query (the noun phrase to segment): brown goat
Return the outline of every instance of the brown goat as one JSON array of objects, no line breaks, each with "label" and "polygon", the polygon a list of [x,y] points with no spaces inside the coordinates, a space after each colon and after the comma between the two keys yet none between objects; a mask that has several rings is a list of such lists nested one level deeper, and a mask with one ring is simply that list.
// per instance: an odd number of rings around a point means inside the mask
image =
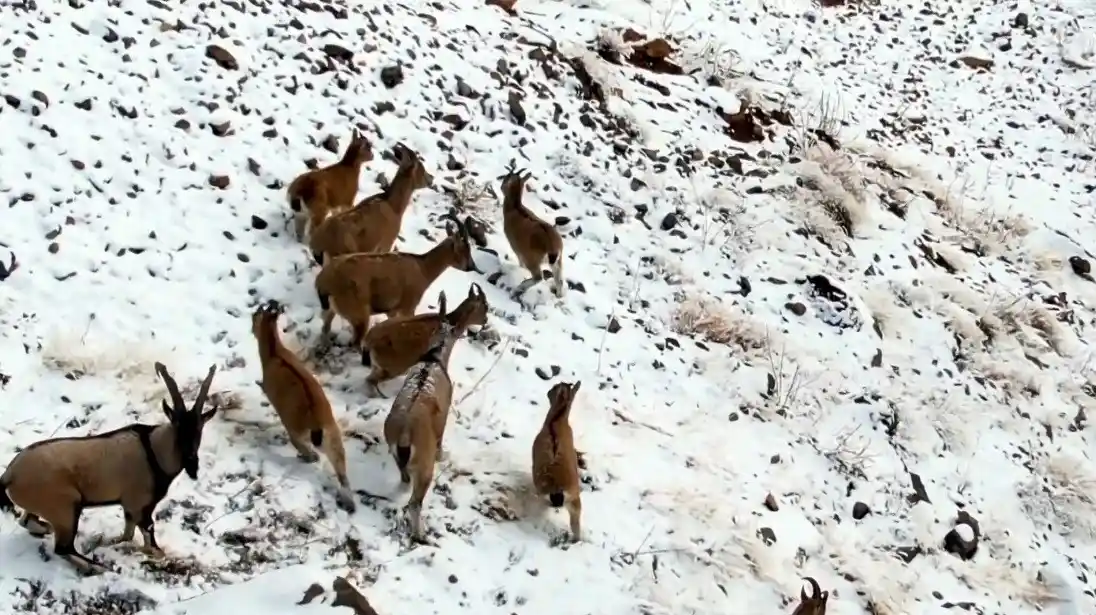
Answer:
[{"label": "brown goat", "polygon": [[525,185],[531,174],[523,170],[517,171],[511,168],[502,180],[501,189],[503,196],[503,228],[509,244],[523,267],[529,271],[532,277],[524,281],[514,290],[513,295],[518,298],[530,287],[543,279],[542,264],[546,258],[552,270],[552,289],[555,296],[562,297],[566,286],[563,276],[563,250],[562,237],[553,225],[541,219],[525,206],[522,201]]},{"label": "brown goat", "polygon": [[569,415],[573,401],[581,385],[580,381],[572,384],[561,382],[553,385],[546,396],[551,403],[542,427],[534,440],[532,449],[533,479],[537,494],[548,496],[550,503],[555,509],[565,505],[569,516],[572,542],[581,541],[581,513],[580,480],[577,455],[569,422]]},{"label": "brown goat", "polygon": [[412,483],[412,493],[407,506],[412,539],[421,542],[424,535],[421,513],[423,501],[433,479],[435,465],[443,456],[443,439],[452,398],[452,383],[448,372],[447,363],[453,347],[459,337],[458,330],[443,319],[438,329],[402,386],[384,423],[384,436],[390,452],[396,462],[402,484]]},{"label": "brown goat", "polygon": [[351,207],[358,192],[361,165],[374,159],[371,143],[356,130],[343,156],[338,162],[323,168],[307,171],[297,176],[287,188],[287,197],[292,210],[296,237],[303,242],[306,225],[313,232],[329,216]]},{"label": "brown goat", "polygon": [[315,285],[323,315],[321,346],[329,343],[332,323],[336,314],[348,321],[353,329],[352,345],[361,347],[373,315],[412,316],[427,289],[443,272],[452,267],[465,272],[472,271],[480,273],[473,260],[471,242],[464,224],[447,224],[448,236],[427,252],[419,254],[401,252],[348,254],[336,257],[327,261],[317,276]]},{"label": "brown goat", "polygon": [[812,591],[812,596],[807,596],[805,589],[801,589],[801,601],[791,615],[825,615],[829,591],[821,591],[820,587],[816,580],[810,577],[805,578],[811,587]]},{"label": "brown goat", "polygon": [[354,207],[329,217],[315,229],[310,238],[310,247],[317,262],[322,265],[325,258],[354,253],[377,252],[388,252],[392,250],[399,233],[404,215],[416,190],[424,188],[432,183],[433,178],[426,170],[419,155],[400,143],[393,150],[399,165],[396,175],[386,190],[363,199]]},{"label": "brown goat", "polygon": [[471,326],[484,326],[487,320],[488,304],[480,285],[472,283],[467,296],[451,313],[446,313],[445,292],[440,293],[438,312],[422,314],[406,318],[389,319],[374,326],[370,329],[363,342],[362,363],[372,368],[366,379],[366,389],[369,396],[383,396],[379,389],[380,384],[405,372],[427,351],[430,341],[440,328],[443,320],[456,329],[458,338]]},{"label": "brown goat", "polygon": [[297,357],[282,344],[278,330],[278,319],[283,309],[277,302],[271,301],[254,311],[252,332],[257,341],[263,376],[261,388],[277,413],[300,459],[308,463],[316,462],[320,458],[313,447],[320,447],[334,469],[339,485],[336,501],[339,507],[352,512],[356,507],[346,472],[345,451],[341,432],[329,402],[320,384]]}]

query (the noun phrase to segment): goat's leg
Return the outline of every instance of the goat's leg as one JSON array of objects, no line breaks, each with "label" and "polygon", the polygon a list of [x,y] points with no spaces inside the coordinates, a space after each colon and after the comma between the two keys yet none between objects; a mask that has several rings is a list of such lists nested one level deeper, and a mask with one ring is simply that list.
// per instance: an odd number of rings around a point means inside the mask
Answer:
[{"label": "goat's leg", "polygon": [[293,218],[293,223],[295,231],[295,236],[298,241],[303,241],[306,228],[309,224],[309,217],[303,212],[295,212]]},{"label": "goat's leg", "polygon": [[116,545],[130,542],[134,538],[137,525],[135,517],[128,510],[124,510],[124,515],[125,525],[122,534],[118,536],[100,541],[95,547]]},{"label": "goat's leg", "polygon": [[380,384],[390,379],[395,376],[374,362],[370,371],[365,380],[365,393],[367,397],[372,397],[387,398],[380,389]]},{"label": "goat's leg", "polygon": [[558,297],[563,297],[566,285],[563,275],[563,263],[564,257],[561,251],[561,253],[549,254],[547,258],[551,269],[553,278],[552,283],[553,292]]},{"label": "goat's leg", "polygon": [[350,486],[346,470],[345,449],[341,434],[335,425],[331,425],[324,433],[323,452],[334,469],[339,486],[336,502],[339,507],[348,512],[354,512],[356,508],[353,491]]},{"label": "goat's leg", "polygon": [[297,452],[297,458],[306,463],[314,463],[319,459],[319,455],[309,442],[310,434],[308,430],[301,432],[288,434],[290,442]]},{"label": "goat's leg", "polygon": [[19,524],[23,527],[33,536],[37,538],[41,538],[49,534],[52,529],[40,517],[32,513],[24,512],[19,519]]},{"label": "goat's leg", "polygon": [[534,262],[530,259],[521,259],[521,264],[532,276],[518,285],[512,293],[512,297],[516,299],[521,297],[529,288],[538,283],[544,279],[543,273],[541,269],[541,260]]},{"label": "goat's leg", "polygon": [[155,557],[162,557],[165,555],[162,549],[158,544],[155,536],[153,514],[155,508],[155,504],[151,504],[142,509],[137,525],[141,532],[144,543],[142,549],[145,553]]},{"label": "goat's leg", "polygon": [[74,504],[62,523],[51,522],[54,528],[55,540],[54,553],[67,561],[83,574],[94,575],[109,571],[107,567],[77,552],[75,548],[75,538],[78,532],[80,517],[82,513],[82,507],[78,504]]},{"label": "goat's leg", "polygon": [[572,542],[579,542],[582,536],[581,525],[581,500],[579,494],[575,493],[573,494],[568,494],[567,500],[565,506],[568,513],[571,532],[571,538]]},{"label": "goat's leg", "polygon": [[422,521],[422,505],[433,478],[434,464],[433,454],[426,458],[421,458],[412,461],[416,466],[413,471],[413,491],[407,506],[407,510],[412,540],[422,542],[425,537],[424,527]]}]

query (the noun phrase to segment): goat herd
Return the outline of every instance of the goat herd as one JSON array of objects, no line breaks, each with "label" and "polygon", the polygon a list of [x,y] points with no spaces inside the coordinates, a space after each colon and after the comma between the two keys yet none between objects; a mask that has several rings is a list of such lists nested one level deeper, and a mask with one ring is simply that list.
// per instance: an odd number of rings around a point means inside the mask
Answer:
[{"label": "goat herd", "polygon": [[[305,239],[321,268],[314,281],[322,311],[321,353],[330,344],[332,323],[337,314],[353,326],[352,344],[361,350],[362,363],[372,367],[364,382],[367,396],[382,396],[379,384],[408,372],[383,426],[384,438],[399,470],[401,484],[412,485],[407,510],[412,539],[425,540],[420,510],[442,452],[442,443],[454,389],[447,369],[453,348],[469,327],[485,325],[489,306],[480,286],[472,283],[465,299],[447,313],[445,293],[440,293],[438,313],[413,314],[429,286],[448,268],[476,272],[470,220],[447,215],[447,237],[423,254],[392,251],[414,192],[433,182],[417,153],[400,144],[393,151],[399,170],[384,191],[355,202],[362,165],[374,159],[371,143],[356,131],[343,157],[332,165],[300,174],[286,190],[298,241]],[[217,366],[211,366],[190,407],[163,363],[154,365],[169,394],[162,404],[168,422],[156,425],[136,423],[103,434],[42,440],[20,450],[0,477],[0,510],[22,509],[19,524],[37,538],[54,533],[54,552],[87,575],[105,572],[107,567],[74,549],[83,509],[120,504],[126,525],[120,536],[98,545],[130,542],[139,528],[146,554],[163,556],[154,533],[154,510],[181,471],[196,480],[202,431],[219,408],[204,410]],[[258,306],[251,319],[262,368],[262,390],[276,411],[301,461],[316,462],[319,449],[333,466],[338,482],[337,506],[352,512],[357,506],[348,480],[341,432],[321,384],[300,359],[281,343],[277,321],[284,308],[274,300]],[[580,485],[568,411],[581,384],[560,382],[547,391],[551,407],[532,446],[535,489],[555,507],[567,506],[573,540],[580,540]],[[504,232],[519,261],[533,275],[514,290],[516,296],[544,278],[541,267],[546,258],[552,269],[553,293],[564,294],[562,239],[554,226],[540,219],[521,203],[527,175],[511,167],[502,180]],[[373,314],[386,314],[388,319],[369,329]]]},{"label": "goat herd", "polygon": [[[372,367],[364,382],[367,396],[381,396],[380,383],[408,373],[383,425],[384,438],[398,468],[401,483],[413,488],[407,507],[411,538],[424,541],[421,507],[440,457],[453,389],[448,367],[452,349],[469,327],[485,325],[489,305],[481,288],[473,282],[464,300],[447,313],[445,293],[440,293],[438,313],[413,314],[428,288],[447,268],[478,272],[472,256],[472,222],[447,215],[447,237],[423,254],[392,251],[414,192],[433,182],[417,154],[401,144],[393,150],[399,169],[387,188],[356,203],[361,165],[374,160],[371,144],[356,131],[343,157],[332,165],[300,174],[286,190],[297,240],[305,240],[321,268],[314,281],[322,312],[320,353],[331,343],[331,327],[336,314],[349,322],[364,365]],[[161,402],[168,422],[156,426],[137,423],[97,435],[42,440],[18,452],[0,478],[0,510],[23,509],[19,524],[39,538],[54,532],[54,552],[87,575],[105,572],[107,567],[76,551],[74,543],[83,508],[121,505],[125,522],[123,533],[101,545],[129,542],[140,529],[145,553],[162,557],[154,532],[154,511],[181,470],[196,480],[203,427],[219,409],[204,410],[216,366],[211,366],[190,408],[163,363],[155,363],[170,398]],[[301,360],[281,343],[277,321],[284,307],[272,300],[256,308],[251,320],[262,368],[262,389],[276,411],[301,461],[318,461],[317,447],[332,464],[338,481],[336,505],[351,512],[357,507],[347,476],[342,435],[322,386]],[[582,383],[557,383],[548,390],[549,409],[532,446],[532,472],[536,491],[555,507],[567,507],[572,541],[581,540],[580,481],[568,411]],[[546,259],[552,270],[552,290],[558,297],[564,294],[562,238],[556,229],[523,206],[522,197],[529,175],[511,167],[501,183],[504,232],[521,265],[532,274],[513,293],[516,297],[545,278],[541,268]],[[828,595],[809,577],[813,596],[802,592],[796,615],[824,615]],[[385,314],[387,319],[370,329],[373,314]]]}]

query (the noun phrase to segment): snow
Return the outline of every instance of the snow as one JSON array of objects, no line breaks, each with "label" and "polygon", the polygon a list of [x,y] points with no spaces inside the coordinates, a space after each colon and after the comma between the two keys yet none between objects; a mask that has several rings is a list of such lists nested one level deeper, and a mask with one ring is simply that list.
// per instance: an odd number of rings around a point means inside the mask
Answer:
[{"label": "snow", "polygon": [[[0,607],[11,612],[88,613],[105,601],[122,613],[335,612],[324,605],[294,606],[307,587],[345,574],[381,612],[787,613],[809,575],[830,591],[829,615],[938,613],[959,605],[982,613],[1093,612],[1096,547],[1096,469],[1088,423],[1096,394],[1091,363],[1096,286],[1071,270],[1070,257],[1095,258],[1093,72],[1063,63],[1063,53],[1088,54],[1095,11],[1091,3],[885,2],[863,12],[806,2],[520,1],[515,18],[482,3],[414,0],[323,11],[328,2],[70,2],[4,10],[0,104],[0,263],[14,252],[21,266],[0,284],[0,463],[33,441],[161,420],[153,361],[163,361],[181,383],[194,383],[217,362],[213,391],[239,400],[206,428],[198,481],[179,478],[158,510],[157,536],[170,557],[159,562],[119,547],[93,553],[118,573],[82,579],[7,515],[0,517]],[[503,236],[494,197],[468,206],[494,226],[476,274],[448,271],[426,294],[420,312],[479,283],[487,293],[497,345],[480,336],[459,343],[451,361],[455,402],[434,487],[422,511],[434,544],[411,548],[399,519],[407,496],[379,436],[390,401],[363,396],[365,369],[350,351],[316,367],[347,437],[350,479],[363,504],[352,516],[336,508],[327,469],[299,463],[256,383],[260,373],[248,315],[262,300],[280,300],[287,343],[303,353],[318,340],[319,312],[308,251],[285,232],[284,186],[310,159],[335,160],[319,143],[360,123],[379,153],[402,141],[425,159],[436,185],[415,195],[397,247],[419,253],[443,236],[440,219],[462,186],[497,185],[511,159],[532,172],[526,203],[549,220],[564,215],[569,291],[561,301],[542,283],[515,302],[508,293],[525,278]],[[531,444],[547,409],[548,381],[584,381],[571,418],[584,460],[584,542],[567,545],[565,511],[541,512],[526,496]],[[675,77],[608,63],[590,50],[592,41],[625,27],[674,40],[683,63],[702,72]],[[730,140],[716,109],[732,114],[742,101],[791,112],[793,127],[773,123],[764,143]],[[980,523],[979,553],[968,562],[942,549],[959,509]],[[546,31],[603,85],[608,111],[583,98],[575,72],[548,50]],[[86,511],[77,545],[123,529],[120,509]],[[379,155],[362,173],[363,196],[396,167]],[[329,42],[354,51],[352,63],[321,71]],[[205,57],[209,43],[229,49],[240,66],[228,71]],[[804,146],[809,127],[825,127],[843,147]],[[952,63],[973,48],[989,51],[989,71]],[[389,90],[379,71],[400,62],[405,80]],[[510,91],[523,93],[524,127],[507,110]],[[835,203],[852,217],[850,238],[826,209]],[[930,500],[912,503],[914,473]],[[1029,28],[1011,26],[1018,9],[1030,16]],[[209,185],[213,174],[230,177],[224,190]],[[856,501],[872,512],[854,521]]]}]

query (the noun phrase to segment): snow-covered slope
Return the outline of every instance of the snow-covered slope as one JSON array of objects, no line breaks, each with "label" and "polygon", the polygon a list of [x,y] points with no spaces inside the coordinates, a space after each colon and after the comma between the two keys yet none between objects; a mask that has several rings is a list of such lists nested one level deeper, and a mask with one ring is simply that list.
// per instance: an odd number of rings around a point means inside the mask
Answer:
[{"label": "snow-covered slope", "polygon": [[[346,574],[382,613],[787,613],[806,575],[830,591],[829,614],[917,615],[959,608],[982,613],[1093,612],[1096,557],[1096,477],[1088,419],[1096,394],[1091,365],[1096,288],[1087,273],[1096,236],[1092,5],[1085,2],[883,2],[860,11],[796,1],[519,1],[513,14],[474,0],[344,4],[329,0],[67,1],[0,6],[0,261],[20,264],[0,285],[0,464],[32,441],[160,420],[157,359],[190,382],[218,363],[214,390],[236,403],[206,429],[199,481],[180,478],[158,510],[158,534],[170,557],[159,562],[119,547],[94,553],[119,572],[83,580],[7,516],[0,518],[0,609],[44,613],[203,613],[256,610],[273,615],[331,610],[276,599]],[[442,236],[440,217],[454,207],[494,225],[487,250],[475,255],[483,276],[449,271],[429,290],[421,311],[480,282],[491,304],[489,331],[457,346],[452,371],[457,389],[444,460],[423,512],[436,544],[412,549],[398,521],[406,498],[379,436],[389,401],[363,397],[364,369],[350,352],[316,367],[348,436],[351,479],[363,504],[353,516],[335,508],[328,469],[299,463],[256,384],[259,369],[248,316],[261,299],[286,303],[286,336],[302,353],[318,339],[319,319],[309,255],[284,230],[284,185],[312,159],[331,162],[358,125],[381,152],[401,141],[422,154],[436,182],[415,196],[398,246],[420,252]],[[522,494],[551,382],[584,382],[572,419],[584,463],[584,542],[563,544],[564,513],[536,514]],[[539,286],[516,303],[509,291],[524,278],[502,234],[496,181],[512,159],[532,172],[528,204],[565,231],[569,293],[561,301]],[[616,63],[626,28],[670,41],[681,76]],[[978,520],[981,534],[973,560],[946,551],[945,540],[961,510]],[[120,509],[86,512],[78,545],[122,529]],[[363,195],[396,166],[380,156],[363,171]]]}]

